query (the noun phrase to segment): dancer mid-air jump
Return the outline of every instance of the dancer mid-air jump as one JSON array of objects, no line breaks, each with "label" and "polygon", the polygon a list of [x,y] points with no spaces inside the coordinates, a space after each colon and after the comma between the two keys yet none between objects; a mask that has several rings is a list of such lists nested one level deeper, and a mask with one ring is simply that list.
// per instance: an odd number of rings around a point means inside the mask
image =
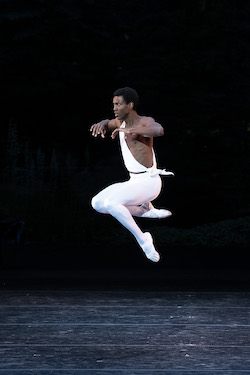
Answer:
[{"label": "dancer mid-air jump", "polygon": [[153,138],[164,135],[164,128],[152,118],[141,116],[137,113],[137,107],[139,99],[137,92],[133,88],[125,87],[115,91],[113,95],[113,107],[115,118],[111,120],[103,120],[91,126],[90,131],[94,137],[99,135],[104,139],[107,132],[110,132],[113,140],[119,132],[120,143],[123,159],[130,176],[128,181],[112,184],[94,196],[91,203],[93,208],[100,213],[110,214],[132,233],[148,259],[154,262],[158,262],[160,257],[154,246],[151,234],[148,232],[143,233],[132,216],[147,218],[163,218],[171,216],[171,212],[167,210],[154,208],[151,202],[158,196],[161,190],[162,182],[159,175],[173,175],[173,173],[161,169],[157,169],[156,160],[153,148]]}]

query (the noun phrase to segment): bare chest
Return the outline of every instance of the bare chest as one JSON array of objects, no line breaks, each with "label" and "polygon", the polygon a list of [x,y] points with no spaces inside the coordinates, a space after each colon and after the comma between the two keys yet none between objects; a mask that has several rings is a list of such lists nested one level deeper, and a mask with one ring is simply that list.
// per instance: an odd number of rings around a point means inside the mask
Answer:
[{"label": "bare chest", "polygon": [[152,147],[153,141],[151,138],[147,138],[139,135],[133,134],[125,134],[125,140],[127,144],[130,151],[135,159],[141,164],[148,168],[150,168],[153,164],[153,156]]}]

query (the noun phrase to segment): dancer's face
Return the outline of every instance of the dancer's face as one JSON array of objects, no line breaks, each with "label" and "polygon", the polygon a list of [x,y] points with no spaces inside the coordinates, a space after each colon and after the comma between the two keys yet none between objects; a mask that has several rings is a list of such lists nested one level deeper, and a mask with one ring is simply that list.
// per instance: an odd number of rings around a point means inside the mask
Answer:
[{"label": "dancer's face", "polygon": [[118,120],[122,121],[126,119],[131,109],[131,105],[132,103],[127,104],[124,99],[123,96],[114,96],[113,101],[113,109],[115,116]]}]

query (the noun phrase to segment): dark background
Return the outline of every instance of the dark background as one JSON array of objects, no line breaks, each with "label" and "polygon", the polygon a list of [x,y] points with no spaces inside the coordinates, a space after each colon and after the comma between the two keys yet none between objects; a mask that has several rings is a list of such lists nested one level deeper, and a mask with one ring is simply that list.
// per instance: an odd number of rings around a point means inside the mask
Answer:
[{"label": "dark background", "polygon": [[[127,267],[145,269],[165,269],[201,267],[249,268],[248,260],[250,211],[249,193],[250,95],[250,4],[245,1],[222,0],[128,1],[124,2],[92,0],[52,0],[8,1],[0,0],[1,162],[0,187],[1,251],[1,267],[9,269],[72,268],[82,270]],[[112,95],[115,88],[130,86],[138,91],[140,98],[139,114],[153,117],[164,126],[166,136],[154,140],[159,166],[174,171],[177,177],[164,179],[162,193],[155,203],[155,207],[165,207],[173,211],[173,217],[162,221],[137,220],[143,230],[150,230],[163,257],[162,262],[156,265],[145,260],[133,237],[111,217],[98,214],[90,208],[91,197],[108,184],[128,178],[121,160],[117,141],[94,139],[89,134],[90,125],[99,120],[112,117]]]}]

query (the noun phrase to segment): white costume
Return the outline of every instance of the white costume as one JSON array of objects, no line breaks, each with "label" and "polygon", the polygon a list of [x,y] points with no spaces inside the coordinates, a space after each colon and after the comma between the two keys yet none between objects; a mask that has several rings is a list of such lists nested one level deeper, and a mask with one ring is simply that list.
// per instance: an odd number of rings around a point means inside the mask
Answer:
[{"label": "white costume", "polygon": [[[161,190],[162,182],[159,174],[170,175],[174,173],[157,169],[155,155],[153,150],[153,167],[147,168],[139,163],[134,157],[129,149],[123,132],[119,132],[121,150],[125,166],[130,173],[130,179],[124,182],[112,184],[93,197],[91,204],[94,209],[99,212],[109,214],[115,218],[132,233],[148,258],[156,263],[159,259],[159,255],[154,248],[153,242],[150,233],[143,233],[134,220],[132,216],[143,217],[159,217],[154,215],[154,211],[165,211],[170,214],[161,217],[171,216],[170,211],[164,210],[158,210],[154,209],[150,202],[158,196]],[[125,128],[125,122],[123,122],[121,128]]]}]

